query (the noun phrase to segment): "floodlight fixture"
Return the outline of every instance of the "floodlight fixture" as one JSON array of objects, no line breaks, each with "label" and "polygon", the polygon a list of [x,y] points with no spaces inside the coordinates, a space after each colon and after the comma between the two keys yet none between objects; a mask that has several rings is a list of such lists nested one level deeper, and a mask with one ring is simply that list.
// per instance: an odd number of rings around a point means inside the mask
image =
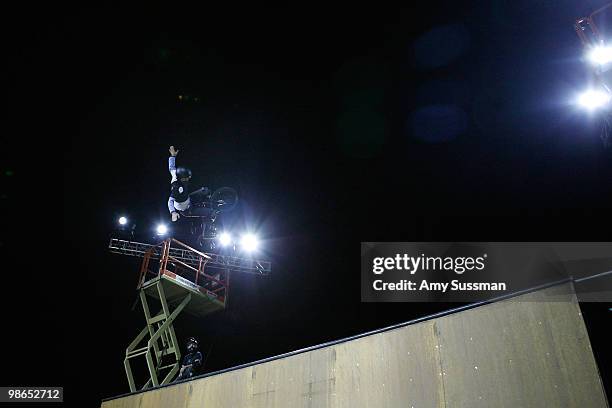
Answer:
[{"label": "floodlight fixture", "polygon": [[612,46],[607,46],[601,45],[593,48],[588,54],[588,58],[593,64],[602,66],[612,62]]},{"label": "floodlight fixture", "polygon": [[167,226],[163,224],[159,224],[156,229],[157,235],[165,235],[168,231]]},{"label": "floodlight fixture", "polygon": [[244,235],[243,235],[240,242],[241,244],[242,249],[246,251],[247,252],[253,252],[257,250],[259,245],[259,243],[257,237],[253,234],[249,233]]},{"label": "floodlight fixture", "polygon": [[611,95],[605,91],[597,90],[588,90],[579,95],[578,100],[578,104],[584,108],[588,110],[594,110],[610,105]]},{"label": "floodlight fixture", "polygon": [[227,246],[231,244],[232,240],[230,233],[226,232],[222,232],[219,237],[219,241],[222,246]]}]

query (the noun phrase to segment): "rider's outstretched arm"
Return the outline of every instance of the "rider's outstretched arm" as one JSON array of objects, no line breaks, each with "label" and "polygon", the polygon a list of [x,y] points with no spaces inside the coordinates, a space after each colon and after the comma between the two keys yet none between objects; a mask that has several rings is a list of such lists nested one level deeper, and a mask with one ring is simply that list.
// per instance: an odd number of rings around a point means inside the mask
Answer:
[{"label": "rider's outstretched arm", "polygon": [[[170,154],[168,163],[169,171],[172,177],[171,184],[177,180],[176,169],[176,155],[178,154],[178,150],[175,149],[174,146],[170,146],[169,150]],[[172,216],[173,223],[179,219],[179,215],[175,208],[174,203],[174,199],[171,195],[168,200],[168,209]]]},{"label": "rider's outstretched arm", "polygon": [[176,168],[176,155],[178,154],[178,150],[174,150],[174,146],[170,146],[170,156],[168,162],[169,171],[172,177],[171,182],[177,181]]},{"label": "rider's outstretched arm", "polygon": [[172,177],[171,182],[177,181],[176,169],[175,160],[176,158],[172,156],[170,156],[169,159],[169,171]]}]

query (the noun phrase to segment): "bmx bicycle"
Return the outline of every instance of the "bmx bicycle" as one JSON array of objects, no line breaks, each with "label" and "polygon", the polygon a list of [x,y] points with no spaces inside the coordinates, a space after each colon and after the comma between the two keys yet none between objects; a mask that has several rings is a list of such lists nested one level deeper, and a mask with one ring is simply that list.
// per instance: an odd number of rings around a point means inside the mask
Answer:
[{"label": "bmx bicycle", "polygon": [[192,204],[192,208],[185,212],[180,213],[181,216],[190,220],[190,235],[195,238],[196,244],[205,251],[214,251],[217,247],[216,239],[218,234],[222,229],[222,224],[220,214],[226,213],[233,210],[238,203],[238,195],[235,189],[228,187],[222,187],[217,189],[211,194],[207,195],[202,201],[198,201]]}]

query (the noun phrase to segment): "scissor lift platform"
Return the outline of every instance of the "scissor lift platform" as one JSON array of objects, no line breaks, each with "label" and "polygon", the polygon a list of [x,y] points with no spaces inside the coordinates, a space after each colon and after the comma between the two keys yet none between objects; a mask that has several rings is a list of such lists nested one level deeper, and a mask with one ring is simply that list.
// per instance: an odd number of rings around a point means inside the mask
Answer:
[{"label": "scissor lift platform", "polygon": [[177,307],[187,295],[191,294],[191,299],[184,308],[185,313],[198,317],[202,317],[225,308],[225,299],[206,289],[195,284],[179,275],[169,271],[163,271],[161,275],[148,281],[143,284],[142,289],[146,294],[160,301],[160,296],[157,287],[157,283],[161,282],[166,301],[170,307]]}]

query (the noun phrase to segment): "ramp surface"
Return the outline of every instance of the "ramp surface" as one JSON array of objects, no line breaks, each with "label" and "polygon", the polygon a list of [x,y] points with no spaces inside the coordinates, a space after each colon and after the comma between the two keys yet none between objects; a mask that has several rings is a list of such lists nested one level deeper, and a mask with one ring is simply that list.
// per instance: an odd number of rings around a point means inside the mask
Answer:
[{"label": "ramp surface", "polygon": [[294,407],[355,408],[376,407],[488,407],[557,407],[604,408],[608,405],[586,330],[571,282],[455,313],[306,351],[176,384],[104,401],[101,408],[172,407],[261,408]]}]

